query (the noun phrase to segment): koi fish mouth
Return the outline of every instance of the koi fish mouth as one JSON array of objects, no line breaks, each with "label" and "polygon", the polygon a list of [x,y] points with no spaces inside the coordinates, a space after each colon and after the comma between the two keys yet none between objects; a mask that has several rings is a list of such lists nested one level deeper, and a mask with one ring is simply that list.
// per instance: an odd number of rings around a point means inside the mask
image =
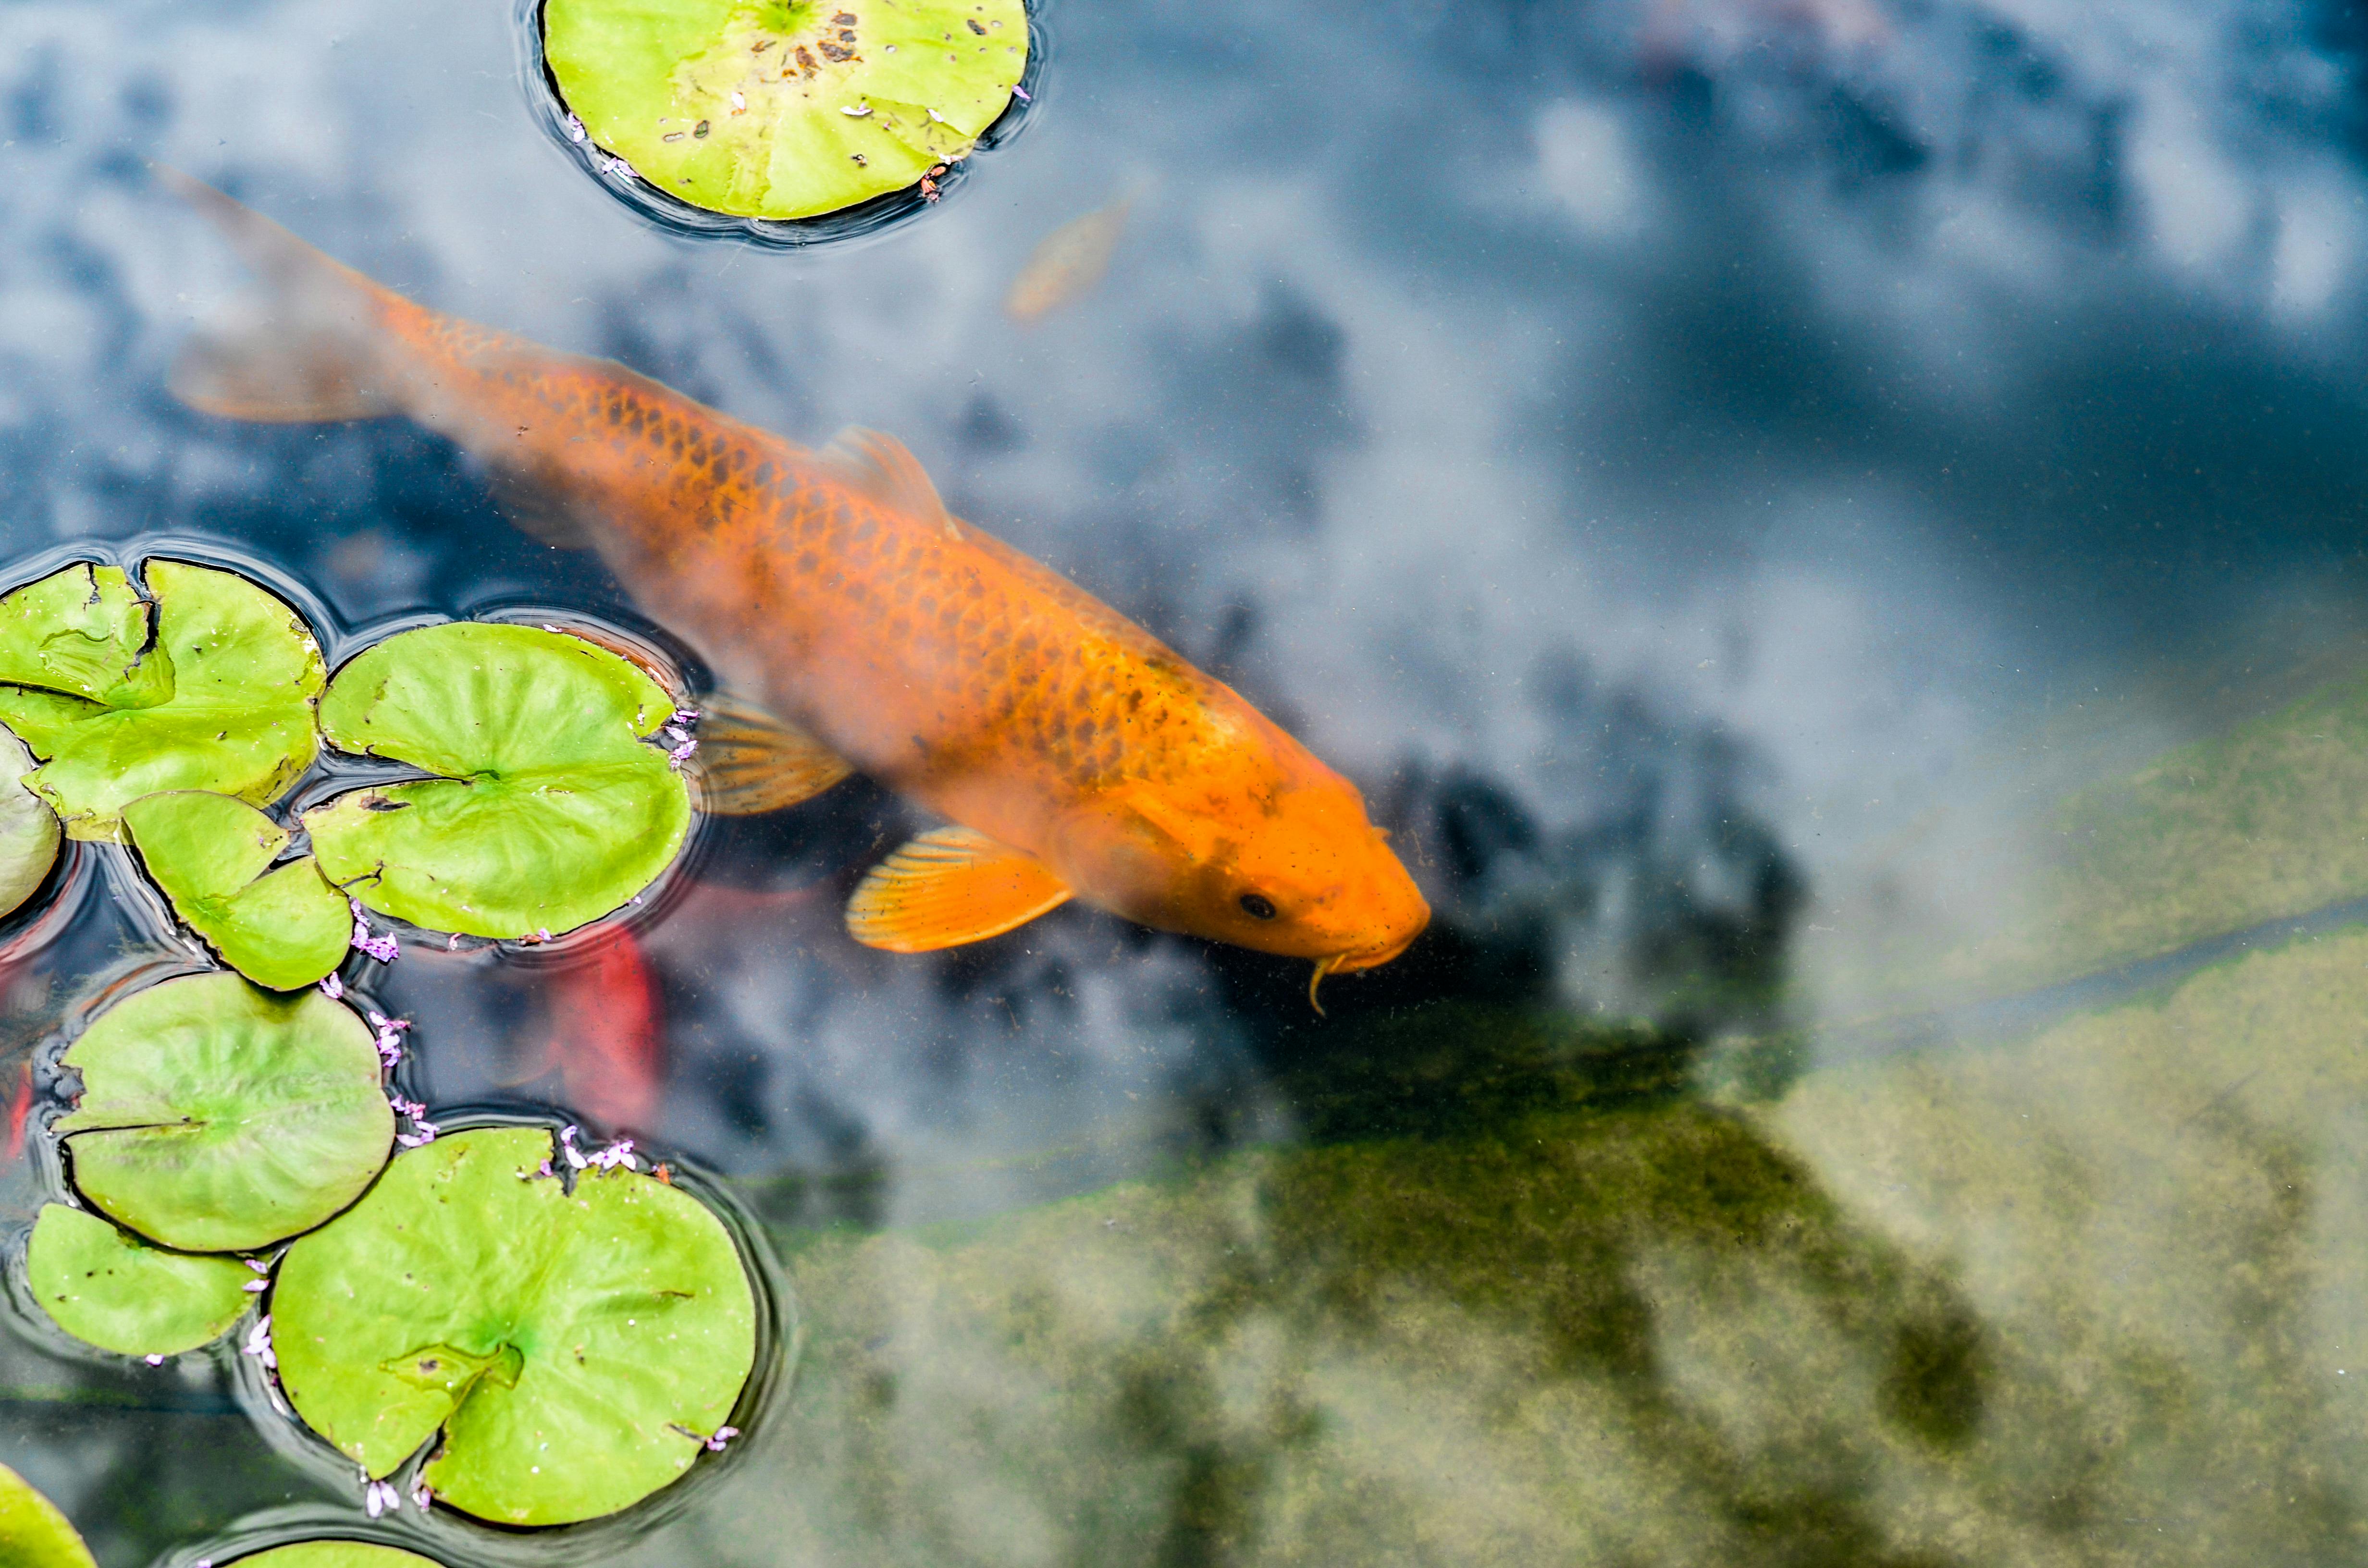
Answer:
[{"label": "koi fish mouth", "polygon": [[1404,952],[1419,932],[1418,928],[1392,943],[1374,948],[1330,955],[1316,960],[1308,991],[1310,1003],[1319,1016],[1325,1015],[1318,994],[1321,983],[1334,972],[1349,972],[1378,967],[1392,960]]}]

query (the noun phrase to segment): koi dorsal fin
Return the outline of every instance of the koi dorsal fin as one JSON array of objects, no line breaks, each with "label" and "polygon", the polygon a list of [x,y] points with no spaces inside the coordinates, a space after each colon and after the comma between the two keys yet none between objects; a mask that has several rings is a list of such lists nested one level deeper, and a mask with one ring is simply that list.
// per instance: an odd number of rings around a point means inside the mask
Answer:
[{"label": "koi dorsal fin", "polygon": [[807,732],[732,692],[716,692],[705,699],[699,723],[698,766],[701,810],[715,815],[756,815],[797,804],[834,786],[853,772],[850,765]]},{"label": "koi dorsal fin", "polygon": [[926,523],[939,524],[959,538],[960,532],[922,465],[902,443],[883,432],[859,426],[847,426],[815,455],[818,462],[834,472],[841,482],[892,510]]},{"label": "koi dorsal fin", "polygon": [[867,873],[849,900],[845,917],[850,936],[867,946],[907,953],[932,951],[1007,933],[1070,899],[1073,891],[1039,860],[973,829],[952,824],[916,836]]}]

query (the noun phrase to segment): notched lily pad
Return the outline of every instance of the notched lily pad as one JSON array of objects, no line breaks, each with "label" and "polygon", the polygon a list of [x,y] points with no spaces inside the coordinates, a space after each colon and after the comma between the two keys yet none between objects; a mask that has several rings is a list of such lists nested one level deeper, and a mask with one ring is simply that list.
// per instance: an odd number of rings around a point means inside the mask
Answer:
[{"label": "notched lily pad", "polygon": [[57,858],[63,834],[54,812],[24,783],[37,765],[30,753],[14,736],[0,730],[0,916],[15,911],[40,888]]},{"label": "notched lily pad", "polygon": [[27,1286],[46,1312],[69,1335],[101,1348],[130,1356],[174,1355],[208,1344],[227,1331],[254,1299],[245,1289],[257,1276],[235,1257],[186,1255],[153,1247],[96,1215],[63,1205],[44,1206],[31,1232],[27,1256]]},{"label": "notched lily pad", "polygon": [[14,1568],[96,1568],[95,1561],[76,1531],[60,1510],[8,1467],[0,1464],[0,1562]]},{"label": "notched lily pad", "polygon": [[61,1060],[81,1074],[85,1088],[77,1109],[58,1121],[75,1187],[101,1210],[147,1238],[192,1253],[253,1250],[310,1229],[350,1204],[385,1164],[393,1141],[394,1117],[381,1087],[381,1062],[370,1030],[355,1012],[313,990],[284,997],[259,990],[236,974],[218,972],[170,980],[125,998],[94,1020]]},{"label": "notched lily pad", "polygon": [[689,790],[663,751],[646,742],[674,711],[670,695],[626,659],[578,638],[510,624],[453,623],[407,631],[371,647],[342,669],[320,705],[322,730],[341,749],[404,761],[442,777],[353,791],[304,815],[324,874],[373,909],[428,929],[502,938],[571,929],[618,908],[655,880],[677,854],[690,821]]},{"label": "notched lily pad", "polygon": [[347,900],[326,883],[310,855],[269,869],[292,835],[254,807],[232,797],[203,791],[169,791],[126,803],[120,814],[149,873],[168,896],[177,915],[218,950],[225,960],[257,983],[283,992],[313,984],[336,968],[348,950],[352,922]]},{"label": "notched lily pad", "polygon": [[354,1210],[291,1246],[277,1276],[273,1341],[283,1387],[303,1420],[375,1477],[392,1472],[441,1428],[444,1441],[424,1475],[443,1503],[489,1521],[534,1526],[571,1523],[624,1509],[682,1474],[730,1414],[754,1365],[756,1301],[730,1233],[705,1207],[682,1190],[626,1169],[584,1171],[570,1193],[544,1171],[555,1156],[551,1136],[538,1129],[488,1129],[455,1134],[399,1156]]},{"label": "notched lily pad", "polygon": [[626,159],[644,179],[692,204],[717,211],[770,220],[825,214],[916,183],[935,166],[962,158],[1008,105],[1027,64],[1028,20],[1022,0],[546,0],[545,54],[565,101],[598,144]]},{"label": "notched lily pad", "polygon": [[259,804],[269,801],[309,766],[318,747],[311,711],[326,676],[313,632],[292,608],[233,573],[154,559],[142,568],[155,603],[142,600],[120,568],[78,564],[16,591],[0,601],[0,717],[43,763],[27,780],[75,838],[120,839],[121,804],[161,790],[205,788]]}]

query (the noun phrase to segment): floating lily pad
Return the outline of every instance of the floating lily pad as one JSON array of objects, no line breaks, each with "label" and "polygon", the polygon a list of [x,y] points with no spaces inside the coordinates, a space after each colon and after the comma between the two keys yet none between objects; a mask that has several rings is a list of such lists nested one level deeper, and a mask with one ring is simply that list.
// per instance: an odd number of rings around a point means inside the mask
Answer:
[{"label": "floating lily pad", "polygon": [[646,742],[674,711],[669,694],[627,660],[581,639],[515,625],[453,623],[404,632],[370,648],[341,670],[320,706],[323,731],[336,747],[410,763],[442,778],[354,791],[304,815],[324,874],[373,909],[428,929],[504,938],[576,927],[621,905],[656,878],[678,850],[691,816],[688,786],[662,751]]},{"label": "floating lily pad", "polygon": [[182,1251],[250,1251],[311,1228],[351,1203],[385,1164],[393,1141],[393,1114],[381,1088],[381,1065],[370,1031],[353,1011],[313,990],[285,997],[259,990],[236,974],[217,972],[172,980],[132,994],[97,1017],[61,1060],[81,1074],[85,1089],[77,1109],[58,1121],[76,1188],[101,1210],[144,1236]]},{"label": "floating lily pad", "polygon": [[63,1514],[10,1468],[0,1464],[0,1562],[14,1568],[97,1568],[93,1557]]},{"label": "floating lily pad", "polygon": [[153,1247],[94,1214],[52,1203],[42,1208],[30,1235],[26,1273],[30,1292],[61,1328],[86,1343],[127,1356],[174,1355],[210,1343],[229,1329],[254,1299],[245,1289],[257,1276],[236,1258],[176,1253]]},{"label": "floating lily pad", "polygon": [[351,920],[347,900],[326,883],[310,855],[266,872],[292,836],[255,807],[228,796],[202,791],[170,791],[142,798],[122,807],[122,819],[149,872],[167,894],[179,916],[214,946],[227,962],[261,985],[289,991],[316,983],[336,967],[349,949]]},{"label": "floating lily pad", "polygon": [[645,180],[699,207],[747,217],[791,219],[827,213],[916,183],[933,167],[962,158],[1007,107],[1027,64],[1028,22],[1021,0],[546,0],[545,52],[564,98],[598,144],[626,159]]},{"label": "floating lily pad", "polygon": [[321,1540],[289,1544],[234,1560],[240,1568],[442,1568],[434,1561],[400,1549],[370,1543],[350,1541]]},{"label": "floating lily pad", "polygon": [[45,763],[28,780],[76,838],[120,839],[122,803],[161,790],[204,788],[263,804],[308,767],[317,749],[311,708],[325,679],[322,658],[310,629],[290,607],[235,574],[157,559],[143,568],[155,605],[141,600],[120,568],[78,564],[0,598],[0,720]]},{"label": "floating lily pad", "polygon": [[555,1154],[542,1130],[494,1129],[458,1133],[400,1156],[353,1211],[292,1246],[280,1266],[274,1301],[274,1346],[283,1385],[299,1415],[374,1477],[390,1473],[441,1427],[445,1439],[424,1474],[441,1501],[479,1517],[511,1525],[564,1524],[621,1510],[681,1475],[730,1413],[754,1365],[755,1300],[733,1241],[718,1219],[685,1191],[628,1170],[582,1172],[572,1194],[541,1171]]},{"label": "floating lily pad", "polygon": [[57,858],[63,835],[56,815],[23,781],[37,765],[30,753],[14,736],[0,730],[0,916],[16,910],[40,888]]}]

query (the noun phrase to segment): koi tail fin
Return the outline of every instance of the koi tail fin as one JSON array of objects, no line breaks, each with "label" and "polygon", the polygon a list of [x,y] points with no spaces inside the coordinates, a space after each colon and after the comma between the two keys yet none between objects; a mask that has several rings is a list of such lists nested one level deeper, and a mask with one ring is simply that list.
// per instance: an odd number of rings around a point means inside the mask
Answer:
[{"label": "koi tail fin", "polygon": [[386,388],[381,311],[400,298],[334,261],[285,229],[210,186],[165,165],[153,166],[158,181],[188,201],[215,225],[266,285],[261,311],[235,331],[202,334],[186,345],[169,377],[170,389],[183,403],[206,414],[251,421],[286,423],[344,421],[381,416],[400,411]]}]

